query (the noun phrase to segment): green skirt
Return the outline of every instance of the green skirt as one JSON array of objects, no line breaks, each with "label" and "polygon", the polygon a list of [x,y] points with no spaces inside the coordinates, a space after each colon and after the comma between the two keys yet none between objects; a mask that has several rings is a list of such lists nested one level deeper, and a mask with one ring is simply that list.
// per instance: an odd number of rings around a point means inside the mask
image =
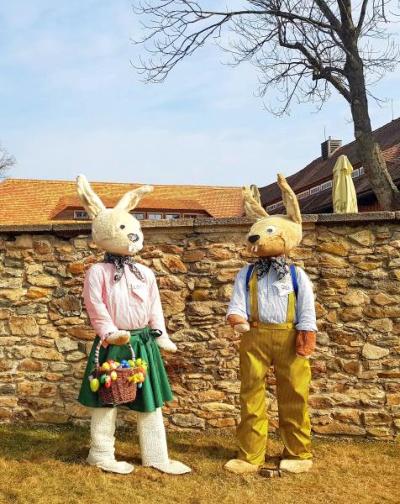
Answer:
[{"label": "green skirt", "polygon": [[[148,365],[146,377],[141,388],[138,388],[135,401],[121,405],[133,410],[141,412],[152,412],[157,408],[162,407],[164,402],[172,400],[173,397],[159,349],[154,338],[157,333],[147,326],[146,328],[142,329],[130,331],[131,335],[130,342],[135,353],[135,357],[144,360]],[[96,336],[88,361],[78,400],[82,405],[90,407],[116,407],[112,405],[104,405],[101,401],[97,392],[92,392],[88,377],[95,371],[95,351],[100,339]],[[100,365],[109,359],[120,362],[124,359],[128,360],[132,358],[129,346],[108,345],[106,349],[101,345],[99,360]]]}]

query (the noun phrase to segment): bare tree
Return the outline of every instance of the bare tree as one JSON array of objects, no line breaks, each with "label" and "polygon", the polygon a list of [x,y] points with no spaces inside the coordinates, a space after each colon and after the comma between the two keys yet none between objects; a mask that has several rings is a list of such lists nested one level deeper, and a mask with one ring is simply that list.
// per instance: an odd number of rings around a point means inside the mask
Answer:
[{"label": "bare tree", "polygon": [[[140,41],[151,54],[149,59],[141,62],[139,68],[148,82],[162,82],[176,65],[210,40],[232,55],[231,64],[236,65],[246,61],[250,62],[261,72],[259,93],[263,97],[271,87],[278,91],[279,109],[269,109],[277,115],[289,113],[292,103],[313,102],[320,108],[335,89],[350,104],[358,155],[382,209],[400,209],[400,194],[390,176],[378,145],[374,140],[368,108],[369,89],[388,71],[393,71],[399,60],[399,47],[387,26],[399,19],[400,10],[396,0],[359,0],[355,7],[350,0],[248,0],[243,2],[246,8],[235,10],[228,7],[221,10],[209,10],[204,7],[211,4],[205,0],[138,0],[133,10],[141,16],[146,35]],[[231,31],[230,40],[225,37],[224,27]]]},{"label": "bare tree", "polygon": [[5,177],[5,175],[8,169],[12,167],[15,163],[15,158],[7,153],[2,147],[0,143],[0,180]]}]

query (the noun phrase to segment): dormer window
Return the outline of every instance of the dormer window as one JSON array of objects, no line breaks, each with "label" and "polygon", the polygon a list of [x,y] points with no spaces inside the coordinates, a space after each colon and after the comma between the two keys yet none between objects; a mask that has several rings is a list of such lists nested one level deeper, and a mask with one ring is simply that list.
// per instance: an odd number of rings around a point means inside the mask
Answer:
[{"label": "dormer window", "polygon": [[87,212],[79,210],[80,211],[74,211],[74,219],[79,220],[89,220],[90,218]]}]

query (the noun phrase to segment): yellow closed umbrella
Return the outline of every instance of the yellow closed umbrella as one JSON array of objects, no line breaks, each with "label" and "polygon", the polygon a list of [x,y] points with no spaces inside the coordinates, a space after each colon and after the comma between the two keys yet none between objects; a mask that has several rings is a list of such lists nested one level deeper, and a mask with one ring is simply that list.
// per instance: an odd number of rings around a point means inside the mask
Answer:
[{"label": "yellow closed umbrella", "polygon": [[347,156],[341,155],[337,160],[332,173],[334,173],[332,190],[333,208],[334,213],[358,213],[357,197],[355,188],[352,177],[353,168]]}]

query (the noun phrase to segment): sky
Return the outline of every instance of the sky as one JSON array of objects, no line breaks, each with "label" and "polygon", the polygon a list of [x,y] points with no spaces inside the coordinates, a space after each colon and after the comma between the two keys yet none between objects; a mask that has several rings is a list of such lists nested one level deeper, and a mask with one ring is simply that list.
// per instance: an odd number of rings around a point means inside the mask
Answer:
[{"label": "sky", "polygon": [[[15,156],[17,162],[8,175],[14,178],[72,180],[82,172],[92,181],[237,186],[248,184],[266,185],[276,180],[276,173],[291,175],[320,155],[320,144],[329,136],[348,142],[353,140],[353,128],[347,103],[335,93],[320,113],[307,104],[293,106],[290,117],[276,118],[265,110],[265,102],[256,96],[258,81],[255,69],[248,63],[235,68],[224,65],[228,57],[211,44],[174,69],[164,84],[144,84],[132,64],[146,56],[143,46],[134,45],[131,40],[141,37],[139,20],[132,10],[131,0],[71,0],[64,2],[49,0],[13,0],[0,5],[0,142],[7,151]],[[393,100],[394,119],[400,116],[400,67],[395,72],[387,75],[372,91],[381,98]],[[370,113],[373,127],[377,128],[393,119],[391,102],[381,107],[371,100]]]}]

